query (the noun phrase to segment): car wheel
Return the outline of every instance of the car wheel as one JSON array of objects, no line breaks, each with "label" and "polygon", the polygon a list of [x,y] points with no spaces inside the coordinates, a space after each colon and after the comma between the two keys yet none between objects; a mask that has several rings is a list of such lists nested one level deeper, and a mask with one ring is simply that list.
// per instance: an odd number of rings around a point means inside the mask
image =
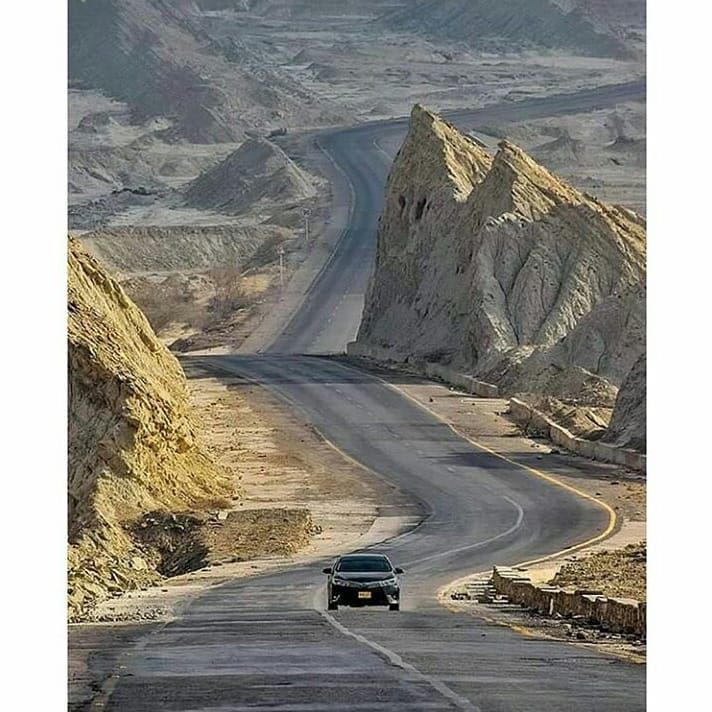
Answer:
[{"label": "car wheel", "polygon": [[399,611],[400,609],[399,603],[392,603],[394,604],[389,604],[389,610],[392,611]]},{"label": "car wheel", "polygon": [[338,604],[334,602],[329,602],[327,608],[328,606],[328,610],[338,610]]}]

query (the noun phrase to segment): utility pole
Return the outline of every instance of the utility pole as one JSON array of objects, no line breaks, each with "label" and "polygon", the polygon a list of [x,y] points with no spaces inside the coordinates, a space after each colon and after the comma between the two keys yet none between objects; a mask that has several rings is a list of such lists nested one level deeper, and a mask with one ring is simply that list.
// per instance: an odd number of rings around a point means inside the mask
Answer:
[{"label": "utility pole", "polygon": [[280,286],[284,286],[284,257],[285,251],[283,247],[284,246],[280,246],[278,251],[279,259],[280,281]]},{"label": "utility pole", "polygon": [[309,238],[309,218],[311,214],[311,209],[307,207],[303,207],[301,211],[302,216],[304,217],[305,231],[305,239],[308,244]]}]

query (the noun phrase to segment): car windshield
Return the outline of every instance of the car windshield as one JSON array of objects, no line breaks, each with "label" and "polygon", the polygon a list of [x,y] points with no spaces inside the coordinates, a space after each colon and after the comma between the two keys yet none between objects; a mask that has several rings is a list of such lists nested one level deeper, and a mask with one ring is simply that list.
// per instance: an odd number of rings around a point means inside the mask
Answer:
[{"label": "car windshield", "polygon": [[392,570],[391,566],[385,558],[379,557],[359,557],[357,558],[345,558],[340,561],[337,567],[337,571],[350,572],[388,572]]}]

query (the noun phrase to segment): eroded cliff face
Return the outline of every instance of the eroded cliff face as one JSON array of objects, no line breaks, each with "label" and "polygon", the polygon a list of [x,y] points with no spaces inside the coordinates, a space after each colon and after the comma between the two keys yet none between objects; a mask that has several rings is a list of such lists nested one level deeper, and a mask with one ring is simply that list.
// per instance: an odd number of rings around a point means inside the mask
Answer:
[{"label": "eroded cliff face", "polygon": [[412,112],[410,130],[389,175],[385,206],[379,226],[376,266],[369,288],[358,340],[392,349],[396,356],[448,363],[499,385],[505,393],[535,392],[612,408],[619,385],[644,350],[645,226],[643,219],[624,208],[608,205],[567,185],[510,142],[502,142],[494,158],[432,113],[417,105]]},{"label": "eroded cliff face", "polygon": [[610,424],[604,437],[604,441],[620,446],[646,451],[646,357],[644,353],[636,362],[621,385]]},{"label": "eroded cliff face", "polygon": [[73,617],[96,601],[114,592],[145,585],[159,578],[156,568],[159,562],[138,549],[130,533],[131,526],[145,513],[155,511],[175,513],[222,503],[234,492],[227,473],[215,463],[196,437],[196,429],[189,411],[187,385],[180,364],[158,340],[144,316],[110,275],[71,238],[68,259],[69,405],[68,458],[69,526],[69,612]]}]

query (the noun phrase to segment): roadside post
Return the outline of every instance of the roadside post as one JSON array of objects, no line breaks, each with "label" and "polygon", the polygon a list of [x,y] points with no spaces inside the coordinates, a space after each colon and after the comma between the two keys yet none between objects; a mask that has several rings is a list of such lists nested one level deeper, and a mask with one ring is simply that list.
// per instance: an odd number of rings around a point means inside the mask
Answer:
[{"label": "roadside post", "polygon": [[311,213],[311,208],[305,207],[301,209],[301,213],[304,219],[304,223],[305,237],[307,244],[309,240],[309,220]]},{"label": "roadside post", "polygon": [[283,246],[280,246],[278,251],[279,259],[280,281],[280,286],[284,286],[284,257],[285,251]]}]

